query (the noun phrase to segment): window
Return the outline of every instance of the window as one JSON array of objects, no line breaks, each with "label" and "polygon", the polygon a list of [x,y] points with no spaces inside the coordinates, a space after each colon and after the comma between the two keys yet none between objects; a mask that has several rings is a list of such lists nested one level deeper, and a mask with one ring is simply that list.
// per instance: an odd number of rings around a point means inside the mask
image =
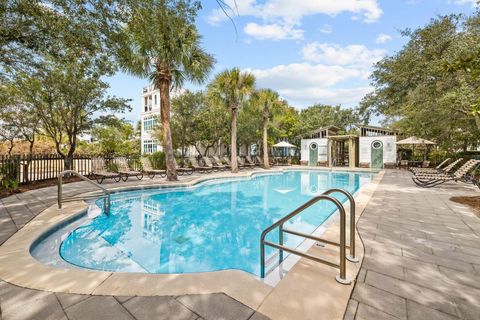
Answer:
[{"label": "window", "polygon": [[154,98],[154,104],[157,105],[157,96],[155,93]]},{"label": "window", "polygon": [[148,101],[147,97],[144,97],[144,110],[145,112],[148,111]]},{"label": "window", "polygon": [[143,145],[143,153],[145,154],[149,154],[153,153],[157,151],[157,144],[155,141],[151,140],[144,140]]},{"label": "window", "polygon": [[157,119],[155,116],[151,116],[143,119],[143,131],[150,131],[154,129],[157,123]]}]

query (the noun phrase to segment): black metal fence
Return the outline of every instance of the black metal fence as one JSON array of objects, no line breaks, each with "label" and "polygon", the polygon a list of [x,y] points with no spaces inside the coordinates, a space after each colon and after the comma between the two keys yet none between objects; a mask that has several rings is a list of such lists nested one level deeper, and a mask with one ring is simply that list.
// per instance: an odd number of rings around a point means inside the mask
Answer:
[{"label": "black metal fence", "polygon": [[[64,159],[58,155],[55,154],[51,155],[16,155],[12,156],[0,155],[0,176],[5,176],[14,179],[21,184],[25,184],[30,182],[41,181],[58,178],[59,174],[64,170]],[[74,156],[71,170],[72,169],[86,176],[90,175],[92,171],[91,157],[87,156]],[[141,170],[141,167],[138,155],[137,157],[125,157],[128,161],[129,165],[132,170]],[[114,167],[114,157],[103,157],[110,168]]]}]

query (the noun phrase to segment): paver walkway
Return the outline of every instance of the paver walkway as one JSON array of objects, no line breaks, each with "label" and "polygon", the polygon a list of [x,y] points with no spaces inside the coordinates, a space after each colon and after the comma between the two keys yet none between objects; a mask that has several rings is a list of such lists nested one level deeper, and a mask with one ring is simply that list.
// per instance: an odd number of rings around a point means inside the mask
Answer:
[{"label": "paver walkway", "polygon": [[407,319],[411,320],[480,319],[480,218],[474,215],[470,209],[462,205],[449,201],[450,196],[461,195],[480,195],[480,190],[461,183],[454,183],[431,189],[417,188],[410,179],[411,174],[405,171],[387,171],[376,192],[364,211],[358,224],[358,229],[365,246],[365,257],[344,319]]},{"label": "paver walkway", "polygon": [[[359,231],[365,245],[366,255],[344,319],[480,319],[480,220],[468,208],[447,200],[454,195],[479,195],[478,189],[467,187],[460,183],[427,190],[415,187],[406,171],[387,171],[382,181],[359,221]],[[192,295],[173,297],[129,297],[95,296],[55,293],[22,288],[0,281],[0,319],[200,319],[266,319],[262,315],[224,294]],[[21,194],[0,200],[0,245],[36,215],[56,201],[56,187],[50,187]],[[93,190],[86,183],[76,183],[64,186],[65,194],[72,195]],[[126,185],[139,185],[138,181],[130,180]],[[148,178],[139,184],[151,184]],[[182,177],[184,181],[193,177]]]},{"label": "paver walkway", "polygon": [[[264,320],[268,318],[245,305],[222,293],[214,294],[188,295],[172,297],[168,296],[148,297],[130,297],[96,296],[48,292],[23,288],[8,283],[0,280],[0,320],[61,320],[65,319],[76,320],[151,320],[155,319],[182,320],[212,319]],[[19,229],[45,209],[57,202],[56,187],[49,187],[11,196],[0,200],[0,245],[4,242]],[[95,191],[94,187],[84,182],[63,185],[65,196],[71,196],[90,191]],[[147,185],[153,182],[158,183],[166,179],[155,178],[153,181],[147,178],[141,181],[130,179],[126,182],[119,183],[105,182],[106,187]],[[195,175],[178,177],[184,182],[200,177]]]}]

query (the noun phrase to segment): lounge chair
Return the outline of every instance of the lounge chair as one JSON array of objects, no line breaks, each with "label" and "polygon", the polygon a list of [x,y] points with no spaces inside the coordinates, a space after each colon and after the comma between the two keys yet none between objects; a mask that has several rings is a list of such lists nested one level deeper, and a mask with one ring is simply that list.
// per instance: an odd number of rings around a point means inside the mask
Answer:
[{"label": "lounge chair", "polygon": [[108,170],[105,163],[105,159],[101,158],[92,158],[91,160],[92,170],[91,174],[95,177],[96,181],[100,184],[105,180],[103,179],[109,178],[113,179],[115,182],[119,182],[121,179],[120,173],[109,171]]},{"label": "lounge chair", "polygon": [[211,167],[213,171],[219,171],[227,169],[225,168],[227,167],[221,164],[218,164],[213,160],[208,157],[203,157],[203,160],[205,164],[207,167]]},{"label": "lounge chair", "polygon": [[255,166],[259,166],[259,163],[257,163],[252,159],[250,155],[249,155],[245,157],[246,162],[251,165]]},{"label": "lounge chair", "polygon": [[175,157],[174,159],[175,167],[178,175],[181,176],[185,175],[183,174],[191,175],[193,172],[194,171],[193,168],[181,167],[177,164]]},{"label": "lounge chair", "polygon": [[462,161],[463,161],[463,158],[459,158],[448,165],[446,167],[435,172],[423,171],[414,172],[414,175],[420,177],[420,176],[436,174],[448,174],[452,172],[457,165],[458,164]]},{"label": "lounge chair", "polygon": [[135,176],[139,180],[143,179],[143,174],[141,171],[137,171],[131,170],[129,166],[126,158],[122,157],[115,159],[115,163],[117,166],[118,172],[122,177],[122,181],[127,181],[130,176]]},{"label": "lounge chair", "polygon": [[150,159],[146,158],[147,157],[143,157],[141,158],[142,170],[149,178],[153,179],[157,174],[161,177],[166,177],[166,170],[157,169],[153,169]]},{"label": "lounge chair", "polygon": [[447,158],[434,168],[412,168],[409,170],[416,174],[419,173],[431,173],[440,172],[443,166],[444,166],[449,162],[451,158]]},{"label": "lounge chair", "polygon": [[409,165],[409,161],[407,160],[400,160],[399,165],[400,170],[401,168],[408,169]]},{"label": "lounge chair", "polygon": [[232,167],[228,164],[224,164],[221,159],[217,156],[213,156],[212,158],[216,165],[220,166],[224,166],[226,168],[224,169],[228,169]]},{"label": "lounge chair", "polygon": [[440,173],[421,176],[416,176],[412,177],[413,182],[421,187],[426,187],[424,188],[433,187],[442,184],[446,182],[453,181],[457,182],[458,181],[471,182],[471,179],[467,176],[468,172],[475,168],[476,166],[480,165],[480,160],[473,159],[468,161],[464,164],[452,174]]},{"label": "lounge chair", "polygon": [[250,164],[246,163],[244,159],[239,156],[237,156],[237,161],[239,168],[251,168],[255,166],[255,165]]},{"label": "lounge chair", "polygon": [[198,171],[200,173],[205,173],[213,171],[213,168],[206,166],[202,166],[200,165],[195,157],[189,157],[189,161],[194,171]]},{"label": "lounge chair", "polygon": [[257,164],[259,165],[257,166],[264,167],[264,163],[262,158],[261,157],[257,155],[257,157],[256,155],[254,159],[256,163]]}]

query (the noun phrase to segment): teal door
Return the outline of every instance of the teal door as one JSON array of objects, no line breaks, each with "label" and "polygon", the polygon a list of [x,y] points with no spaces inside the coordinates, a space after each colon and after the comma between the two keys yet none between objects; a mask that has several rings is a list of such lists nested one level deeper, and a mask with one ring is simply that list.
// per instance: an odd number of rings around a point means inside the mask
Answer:
[{"label": "teal door", "polygon": [[309,166],[317,166],[318,164],[318,147],[317,143],[311,143],[309,147]]},{"label": "teal door", "polygon": [[384,168],[383,167],[383,144],[381,141],[377,140],[372,142],[371,147],[371,168],[380,169]]}]

